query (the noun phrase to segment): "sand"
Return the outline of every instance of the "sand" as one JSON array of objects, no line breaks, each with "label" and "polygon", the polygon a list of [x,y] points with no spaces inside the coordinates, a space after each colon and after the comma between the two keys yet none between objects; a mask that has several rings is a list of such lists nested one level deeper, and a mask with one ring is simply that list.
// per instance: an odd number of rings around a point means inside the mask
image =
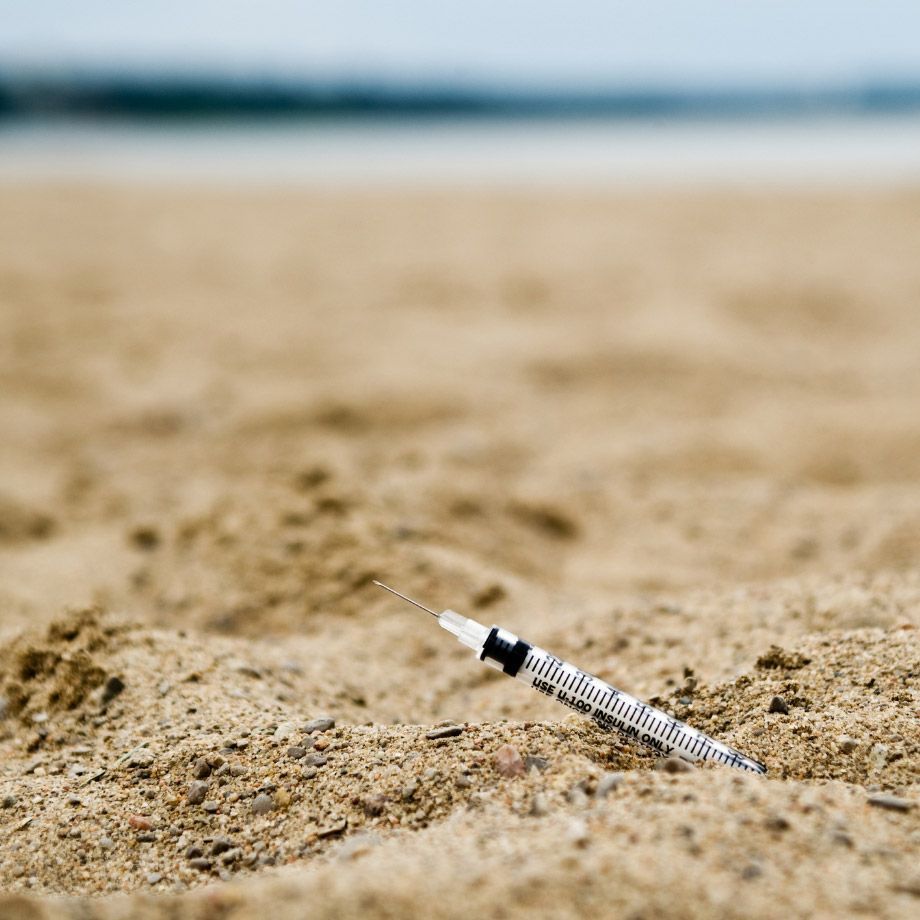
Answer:
[{"label": "sand", "polygon": [[[0,199],[0,917],[81,920],[335,916],[909,917],[920,907],[920,323],[920,194],[915,190],[598,192],[211,190],[101,186],[4,186]],[[678,772],[474,661],[429,618],[373,587],[377,577],[423,600],[507,627],[767,763],[766,779],[708,765]]]}]

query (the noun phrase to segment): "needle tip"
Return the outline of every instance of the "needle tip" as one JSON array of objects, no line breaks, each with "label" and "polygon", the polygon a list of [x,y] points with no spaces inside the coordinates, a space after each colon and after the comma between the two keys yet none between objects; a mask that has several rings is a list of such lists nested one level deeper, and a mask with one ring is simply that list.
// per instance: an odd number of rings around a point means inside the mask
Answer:
[{"label": "needle tip", "polygon": [[439,617],[439,614],[429,608],[399,592],[377,580],[373,579],[374,584],[393,594],[407,602],[423,610],[433,616]]}]

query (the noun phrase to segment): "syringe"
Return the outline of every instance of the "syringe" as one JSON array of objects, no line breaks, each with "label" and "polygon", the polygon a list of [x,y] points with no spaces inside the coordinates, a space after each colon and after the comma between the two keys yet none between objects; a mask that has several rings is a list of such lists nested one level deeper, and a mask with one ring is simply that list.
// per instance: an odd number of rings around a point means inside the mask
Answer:
[{"label": "syringe", "polygon": [[498,626],[487,627],[450,609],[439,613],[375,580],[378,586],[436,617],[440,625],[476,654],[480,660],[592,720],[603,729],[619,733],[650,748],[663,757],[674,756],[687,761],[709,761],[760,774],[767,773],[765,765],[712,738],[659,710],[621,691]]}]

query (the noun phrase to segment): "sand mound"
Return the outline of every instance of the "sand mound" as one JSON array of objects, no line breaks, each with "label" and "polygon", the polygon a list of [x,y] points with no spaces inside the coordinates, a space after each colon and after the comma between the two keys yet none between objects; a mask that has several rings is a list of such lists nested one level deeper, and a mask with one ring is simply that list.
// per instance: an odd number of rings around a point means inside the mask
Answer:
[{"label": "sand mound", "polygon": [[[66,895],[195,888],[218,877],[227,881],[284,869],[289,892],[322,891],[323,910],[353,914],[386,889],[389,915],[440,884],[460,895],[464,887],[450,866],[487,877],[500,851],[500,863],[527,856],[528,874],[514,883],[522,904],[539,902],[528,881],[539,878],[564,904],[558,914],[573,915],[613,895],[622,908],[671,911],[662,883],[696,867],[710,879],[694,896],[691,917],[727,907],[714,892],[731,891],[762,912],[783,878],[782,904],[794,904],[798,891],[810,888],[820,909],[870,909],[886,891],[906,907],[916,891],[909,842],[919,830],[916,647],[912,629],[868,630],[805,639],[793,649],[769,648],[748,673],[711,689],[690,679],[664,704],[683,717],[768,763],[767,781],[709,767],[669,776],[656,769],[664,763],[580,719],[433,726],[361,724],[362,707],[348,698],[311,695],[312,680],[294,661],[271,661],[272,650],[231,640],[184,640],[170,634],[107,626],[99,613],[79,612],[4,652],[4,690],[16,720],[6,722],[0,825],[6,841],[0,884]],[[193,910],[239,909],[245,915],[282,888],[231,888],[216,899],[179,901]],[[63,916],[111,917],[142,907],[83,903],[61,908]],[[853,881],[846,873],[884,841],[890,855]],[[338,883],[334,866],[360,863],[360,889]],[[146,905],[151,916],[169,916],[169,901]],[[448,898],[434,913],[458,916]],[[394,891],[385,887],[393,871],[402,879]],[[498,898],[502,881],[482,882]],[[411,863],[424,854],[425,877]]]}]

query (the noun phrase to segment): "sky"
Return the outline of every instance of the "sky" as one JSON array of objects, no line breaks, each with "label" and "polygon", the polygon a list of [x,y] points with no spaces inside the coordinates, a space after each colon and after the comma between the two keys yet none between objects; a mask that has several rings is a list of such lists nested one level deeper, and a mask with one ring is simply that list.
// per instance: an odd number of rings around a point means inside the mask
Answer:
[{"label": "sky", "polygon": [[920,2],[825,0],[631,0],[335,0],[323,3],[287,0],[0,0],[0,68],[116,70],[122,72],[216,72],[252,76],[387,79],[401,81],[452,81],[571,87],[692,83],[701,85],[820,84],[891,78],[920,79]]}]

